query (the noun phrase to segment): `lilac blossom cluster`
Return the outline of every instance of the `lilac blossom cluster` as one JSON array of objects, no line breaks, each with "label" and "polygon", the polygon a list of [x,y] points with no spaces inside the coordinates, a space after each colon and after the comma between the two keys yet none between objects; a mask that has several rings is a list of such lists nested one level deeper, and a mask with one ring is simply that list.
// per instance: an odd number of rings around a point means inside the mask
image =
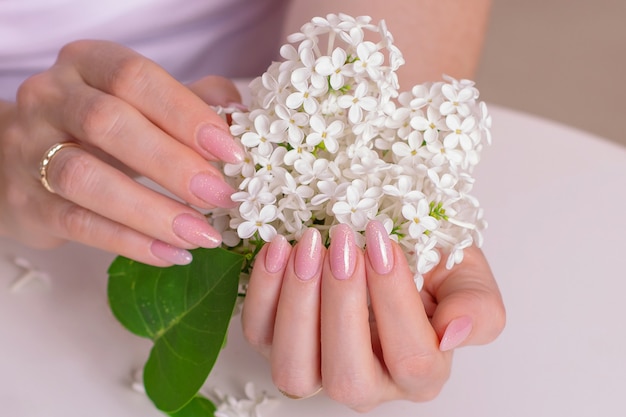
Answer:
[{"label": "lilac blossom cluster", "polygon": [[249,111],[232,113],[231,131],[247,151],[247,159],[239,165],[227,165],[223,168],[239,191],[232,196],[239,206],[231,211],[213,213],[215,226],[222,225],[226,244],[252,254],[278,233],[296,242],[308,226],[318,228],[327,239],[331,228],[338,223],[349,224],[363,247],[365,225],[373,218],[381,221],[391,237],[403,247],[415,275],[416,286],[421,287],[423,276],[445,257],[448,269],[462,261],[464,248],[482,243],[481,232],[486,226],[478,200],[470,194],[474,183],[472,173],[485,143],[490,143],[490,117],[473,82],[444,76],[442,81],[418,85],[400,94],[396,70],[405,62],[383,20],[375,26],[370,18],[331,14],[324,18],[315,18],[290,37],[280,51],[283,60],[272,64],[265,73],[250,84],[252,96]]}]

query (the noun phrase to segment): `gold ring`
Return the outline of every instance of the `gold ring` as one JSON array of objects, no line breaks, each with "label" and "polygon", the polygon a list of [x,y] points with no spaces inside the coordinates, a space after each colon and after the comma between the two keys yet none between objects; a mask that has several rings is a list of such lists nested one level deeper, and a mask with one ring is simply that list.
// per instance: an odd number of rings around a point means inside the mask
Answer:
[{"label": "gold ring", "polygon": [[278,390],[281,394],[290,399],[297,400],[301,400],[311,398],[315,396],[321,392],[323,388],[321,385],[316,391],[311,394],[307,396],[302,397],[291,394],[288,393],[279,389]]},{"label": "gold ring", "polygon": [[40,163],[39,170],[40,176],[40,180],[45,189],[54,194],[55,192],[50,185],[48,181],[47,174],[47,170],[49,165],[51,161],[58,152],[62,149],[68,147],[80,147],[77,143],[73,142],[66,142],[62,143],[58,143],[50,147],[45,153]]}]

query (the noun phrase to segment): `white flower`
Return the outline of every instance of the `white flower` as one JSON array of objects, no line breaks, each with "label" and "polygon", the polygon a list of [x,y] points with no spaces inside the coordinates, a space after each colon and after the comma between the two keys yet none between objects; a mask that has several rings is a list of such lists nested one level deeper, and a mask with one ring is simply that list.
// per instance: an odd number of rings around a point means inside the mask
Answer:
[{"label": "white flower", "polygon": [[342,95],[338,100],[338,105],[342,108],[349,108],[349,119],[351,123],[356,124],[360,122],[363,117],[363,111],[373,111],[377,105],[376,98],[367,96],[368,88],[367,83],[360,83],[355,90],[353,95],[349,94]]},{"label": "white flower", "polygon": [[436,219],[429,215],[430,211],[429,205],[425,198],[418,201],[417,204],[411,203],[404,204],[402,208],[402,214],[404,218],[410,221],[409,228],[409,233],[413,238],[417,238],[425,232],[434,230],[438,227],[438,223]]},{"label": "white flower", "polygon": [[354,180],[351,185],[347,187],[346,192],[345,200],[336,202],[333,206],[332,211],[338,217],[339,222],[352,224],[356,230],[364,230],[369,220],[372,219],[377,207],[377,199],[380,192],[376,189],[366,189],[364,181],[358,180]]},{"label": "white flower", "polygon": [[413,180],[410,176],[402,175],[398,179],[396,184],[392,185],[387,185],[383,186],[383,190],[385,194],[398,198],[403,204],[405,203],[416,202],[420,200],[425,198],[424,193],[414,188]]},{"label": "white flower", "polygon": [[271,132],[270,127],[270,120],[268,116],[261,114],[254,121],[254,130],[244,133],[241,138],[241,141],[244,146],[251,148],[257,148],[261,155],[269,155],[273,152],[273,147],[272,143],[277,143],[281,141],[282,137],[281,133]]},{"label": "white flower", "polygon": [[309,184],[314,181],[320,181],[333,180],[334,176],[329,169],[329,161],[322,159],[309,160],[301,159],[294,163],[294,169],[302,175],[298,176],[298,181],[303,184]]},{"label": "white flower", "polygon": [[410,126],[415,129],[422,132],[424,139],[427,143],[431,143],[437,140],[439,135],[439,131],[447,129],[445,119],[442,118],[438,110],[431,106],[432,107],[428,107],[426,117],[423,115],[414,116],[410,121]]},{"label": "white flower", "polygon": [[[369,17],[352,17],[342,14],[329,14],[324,18],[318,17],[303,25],[299,32],[288,37],[290,43],[279,50],[284,61],[271,64],[266,73],[252,82],[250,112],[233,113],[231,131],[244,147],[248,156],[242,164],[226,164],[224,171],[239,190],[232,198],[241,205],[228,211],[230,228],[236,228],[239,239],[236,250],[252,256],[278,232],[294,243],[308,226],[318,228],[327,242],[332,227],[342,222],[354,229],[357,243],[363,248],[365,227],[371,219],[380,219],[389,234],[404,250],[417,286],[421,287],[423,275],[440,262],[440,253],[448,253],[447,266],[461,261],[464,248],[482,242],[482,231],[486,226],[478,201],[471,193],[474,182],[471,169],[478,163],[483,146],[491,141],[491,119],[484,104],[478,101],[478,91],[472,82],[444,76],[443,81],[425,83],[400,93],[396,71],[403,62],[402,56],[384,22],[374,25]],[[223,208],[214,212],[218,223],[225,224]]]},{"label": "white flower", "polygon": [[258,177],[253,177],[247,184],[247,191],[242,191],[234,193],[231,197],[232,200],[236,202],[241,202],[240,208],[239,208],[242,213],[249,213],[260,205],[274,204],[276,200],[275,195],[270,192],[267,184]]},{"label": "white flower", "polygon": [[342,88],[345,84],[345,76],[350,76],[354,73],[347,64],[347,55],[345,50],[341,48],[336,48],[333,52],[331,57],[324,56],[319,59],[315,67],[315,71],[322,76],[329,76],[330,85],[333,89],[338,90]]},{"label": "white flower", "polygon": [[310,126],[313,131],[306,136],[306,143],[311,146],[316,146],[322,143],[329,152],[333,154],[339,150],[338,139],[342,135],[344,127],[343,122],[339,120],[334,120],[327,126],[324,118],[318,115],[313,115],[310,119]]},{"label": "white flower", "polygon": [[257,231],[263,240],[268,242],[271,241],[276,234],[276,229],[270,224],[278,217],[278,211],[275,205],[265,205],[260,211],[255,208],[248,212],[242,212],[241,215],[244,220],[237,228],[237,232],[242,239],[247,239],[252,237]]},{"label": "white flower", "polygon": [[469,117],[461,121],[461,120],[457,115],[451,114],[446,117],[446,124],[450,129],[451,131],[444,139],[443,145],[448,149],[455,149],[460,142],[460,144],[463,150],[467,151],[471,149],[473,145],[473,141],[470,136],[471,133],[475,127],[476,123],[474,117]]},{"label": "white flower", "polygon": [[442,93],[447,100],[442,103],[440,107],[440,111],[442,115],[447,115],[457,113],[461,116],[464,117],[468,116],[471,112],[470,101],[474,99],[475,93],[473,88],[469,87],[458,88],[450,84],[446,84],[441,87]]},{"label": "white flower", "polygon": [[215,417],[262,417],[260,409],[273,400],[263,392],[257,394],[253,383],[250,382],[245,385],[244,389],[245,397],[240,400],[231,395],[224,394],[218,389],[214,389],[208,396],[213,400],[216,405]]},{"label": "white flower", "polygon": [[293,146],[299,146],[302,142],[304,138],[304,133],[303,128],[308,124],[309,118],[307,114],[290,109],[281,103],[275,106],[275,112],[278,119],[273,121],[271,125],[270,130],[274,132],[281,132],[288,131],[289,143]]},{"label": "white flower", "polygon": [[380,68],[384,61],[384,57],[382,53],[378,51],[377,46],[371,42],[363,42],[358,45],[356,49],[358,59],[354,64],[354,70],[356,74],[361,74],[365,70],[371,79],[376,80],[381,76]]}]

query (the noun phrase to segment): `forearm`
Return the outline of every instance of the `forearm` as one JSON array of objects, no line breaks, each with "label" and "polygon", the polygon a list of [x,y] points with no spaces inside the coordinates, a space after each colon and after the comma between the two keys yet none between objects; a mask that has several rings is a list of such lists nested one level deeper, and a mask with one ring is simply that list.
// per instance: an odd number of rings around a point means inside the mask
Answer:
[{"label": "forearm", "polygon": [[390,0],[382,2],[377,0],[343,0],[339,9],[334,1],[324,0],[309,2],[302,0],[292,0],[292,6],[287,19],[286,34],[295,31],[312,17],[341,12],[354,16],[369,15],[377,22],[384,19],[398,46],[403,53],[406,63],[398,72],[402,89],[406,89],[415,84],[427,81],[439,80],[444,73],[459,78],[473,78],[477,68],[486,30],[491,0],[476,0],[472,1],[460,0]]}]

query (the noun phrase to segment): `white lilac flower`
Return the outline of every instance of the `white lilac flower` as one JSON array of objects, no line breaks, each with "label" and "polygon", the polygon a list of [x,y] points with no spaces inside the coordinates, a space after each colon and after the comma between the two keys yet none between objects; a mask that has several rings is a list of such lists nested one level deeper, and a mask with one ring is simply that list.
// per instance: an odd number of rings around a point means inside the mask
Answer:
[{"label": "white lilac flower", "polygon": [[430,216],[430,212],[429,205],[425,198],[420,200],[416,203],[408,203],[403,205],[402,210],[402,214],[409,222],[408,230],[411,237],[415,239],[419,238],[425,232],[429,232],[435,230],[439,226],[438,222],[434,217]]},{"label": "white lilac flower", "polygon": [[348,114],[350,122],[355,125],[359,123],[363,118],[363,113],[375,110],[378,103],[375,98],[367,95],[368,91],[368,84],[363,82],[358,84],[353,94],[347,93],[339,97],[337,102],[340,108],[349,109]]},{"label": "white lilac flower", "polygon": [[242,212],[241,215],[244,221],[237,226],[237,232],[242,239],[247,239],[252,237],[257,232],[264,241],[271,241],[276,234],[276,229],[271,224],[278,216],[278,209],[272,205],[266,205],[259,211],[256,207],[248,212]]},{"label": "white lilac flower", "polygon": [[342,136],[344,129],[344,123],[340,120],[334,120],[327,125],[326,119],[319,115],[313,115],[310,119],[310,126],[312,131],[306,137],[306,143],[311,146],[317,146],[323,143],[324,147],[332,154],[334,154],[339,150],[338,139]]},{"label": "white lilac flower", "polygon": [[[444,75],[443,80],[421,84],[400,93],[396,71],[404,60],[384,22],[374,25],[369,17],[351,17],[341,13],[314,18],[288,39],[289,43],[279,50],[283,61],[270,64],[265,74],[251,82],[250,111],[232,113],[231,133],[240,140],[248,155],[242,164],[227,164],[223,169],[238,192],[232,198],[242,204],[228,212],[230,227],[238,231],[239,242],[225,242],[235,250],[252,256],[278,232],[292,242],[297,241],[307,227],[317,227],[328,243],[330,228],[339,223],[348,224],[356,233],[356,241],[362,248],[365,243],[364,231],[368,221],[380,219],[392,239],[404,250],[419,288],[425,275],[444,257],[449,268],[462,260],[463,250],[473,244],[480,245],[486,224],[477,199],[471,194],[474,181],[472,173],[484,145],[491,142],[491,118],[484,103],[478,101],[478,92],[472,81],[454,79]],[[222,230],[225,223],[223,210],[215,210],[215,221]]]},{"label": "white lilac flower", "polygon": [[261,409],[268,404],[275,400],[269,396],[264,392],[257,393],[254,383],[250,382],[245,385],[244,390],[245,398],[236,398],[235,396],[223,393],[220,389],[214,388],[207,396],[215,402],[216,406],[215,417],[262,417]]},{"label": "white lilac flower", "polygon": [[354,74],[350,64],[348,62],[346,51],[341,48],[336,48],[333,52],[331,57],[323,56],[318,60],[315,67],[315,71],[319,74],[325,77],[329,77],[329,85],[335,90],[340,90],[345,84],[345,78]]}]

